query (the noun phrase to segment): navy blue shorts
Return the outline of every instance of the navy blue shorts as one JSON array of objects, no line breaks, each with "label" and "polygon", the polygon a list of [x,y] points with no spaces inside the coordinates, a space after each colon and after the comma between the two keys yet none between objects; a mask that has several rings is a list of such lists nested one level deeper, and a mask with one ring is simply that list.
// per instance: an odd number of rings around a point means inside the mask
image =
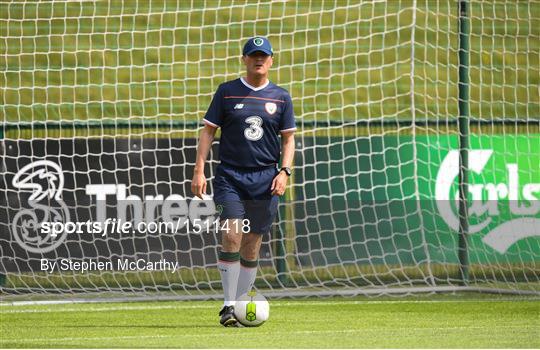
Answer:
[{"label": "navy blue shorts", "polygon": [[264,234],[269,232],[277,214],[278,200],[278,196],[272,195],[270,190],[273,179],[278,174],[278,170],[274,167],[253,170],[233,167],[222,163],[217,166],[216,175],[214,181],[214,201],[221,220],[230,219],[248,219],[251,228],[249,232]]}]

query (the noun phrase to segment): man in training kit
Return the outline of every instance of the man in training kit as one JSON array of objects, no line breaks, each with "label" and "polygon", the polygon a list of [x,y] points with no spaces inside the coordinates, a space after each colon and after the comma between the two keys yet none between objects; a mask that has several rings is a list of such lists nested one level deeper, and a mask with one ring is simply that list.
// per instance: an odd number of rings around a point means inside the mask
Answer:
[{"label": "man in training kit", "polygon": [[[221,84],[218,88],[203,120],[205,125],[200,135],[191,191],[200,198],[206,193],[205,163],[217,128],[221,127],[219,154],[220,163],[217,168],[214,183],[214,201],[220,213],[222,240],[218,264],[224,292],[224,305],[220,312],[222,326],[238,326],[234,311],[235,300],[251,289],[256,277],[259,253],[263,234],[268,234],[277,212],[278,199],[285,191],[294,154],[294,133],[296,129],[291,98],[288,92],[268,80],[268,72],[273,62],[273,51],[270,43],[264,36],[248,39],[244,46],[242,60],[246,68],[246,76]],[[278,170],[280,151],[282,152],[281,166]],[[281,148],[279,137],[281,133]]]}]

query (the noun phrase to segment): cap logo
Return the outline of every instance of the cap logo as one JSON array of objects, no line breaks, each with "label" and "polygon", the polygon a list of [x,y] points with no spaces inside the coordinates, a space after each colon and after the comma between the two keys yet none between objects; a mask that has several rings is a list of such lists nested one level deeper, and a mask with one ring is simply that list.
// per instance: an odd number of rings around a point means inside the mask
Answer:
[{"label": "cap logo", "polygon": [[253,42],[255,46],[262,46],[264,42],[262,38],[255,38],[254,40],[253,38]]}]

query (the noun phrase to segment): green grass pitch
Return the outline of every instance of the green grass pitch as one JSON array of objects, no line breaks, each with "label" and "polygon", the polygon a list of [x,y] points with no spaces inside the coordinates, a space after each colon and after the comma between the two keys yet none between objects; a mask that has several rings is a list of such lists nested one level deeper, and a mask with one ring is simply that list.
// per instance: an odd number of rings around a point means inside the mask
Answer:
[{"label": "green grass pitch", "polygon": [[442,295],[367,299],[363,298],[288,300],[272,300],[270,321],[258,328],[231,329],[221,327],[218,322],[219,301],[75,304],[31,306],[0,306],[1,330],[0,347],[20,348],[115,348],[119,347],[138,348],[142,347],[157,348],[397,348],[540,348],[540,299],[503,296],[457,295]]}]

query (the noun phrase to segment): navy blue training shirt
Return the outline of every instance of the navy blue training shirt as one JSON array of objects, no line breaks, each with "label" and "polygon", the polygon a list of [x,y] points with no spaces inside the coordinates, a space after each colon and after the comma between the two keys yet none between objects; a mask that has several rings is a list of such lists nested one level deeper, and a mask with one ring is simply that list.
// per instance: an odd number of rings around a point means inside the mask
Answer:
[{"label": "navy blue training shirt", "polygon": [[203,121],[208,124],[222,129],[219,152],[220,161],[231,166],[247,168],[257,168],[271,166],[278,163],[280,155],[280,142],[278,134],[285,131],[292,131],[296,129],[291,97],[287,91],[270,82],[258,88],[251,87],[242,77],[222,84],[218,88]]}]

